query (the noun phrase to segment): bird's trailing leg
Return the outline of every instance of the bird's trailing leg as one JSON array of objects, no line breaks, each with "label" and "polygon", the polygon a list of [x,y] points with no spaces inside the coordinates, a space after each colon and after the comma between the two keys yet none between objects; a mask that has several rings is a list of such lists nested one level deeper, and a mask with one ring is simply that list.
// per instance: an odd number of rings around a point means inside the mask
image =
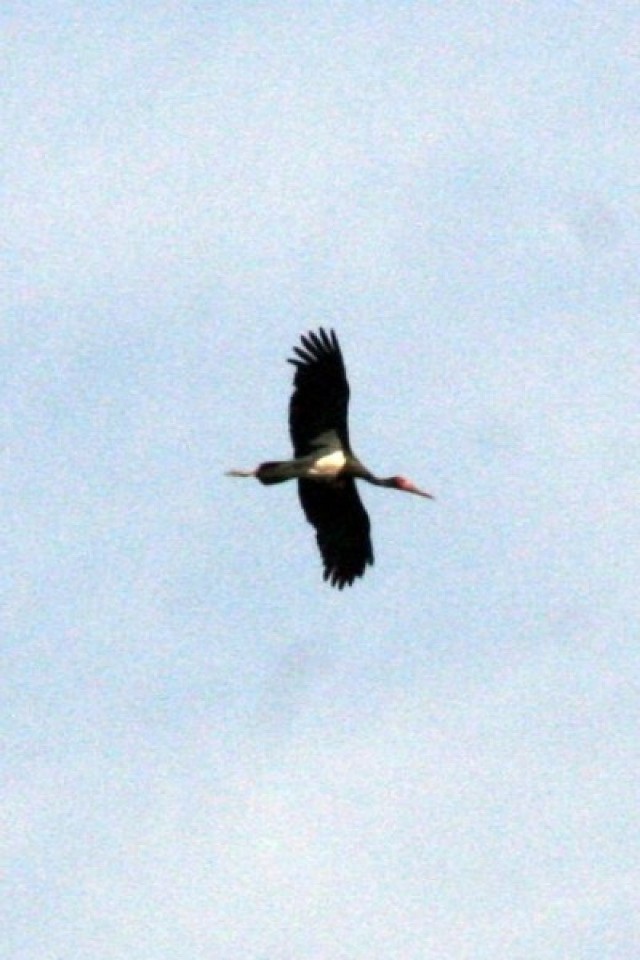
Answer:
[{"label": "bird's trailing leg", "polygon": [[232,469],[225,472],[225,476],[240,477],[251,477],[256,475],[256,469],[248,470]]}]

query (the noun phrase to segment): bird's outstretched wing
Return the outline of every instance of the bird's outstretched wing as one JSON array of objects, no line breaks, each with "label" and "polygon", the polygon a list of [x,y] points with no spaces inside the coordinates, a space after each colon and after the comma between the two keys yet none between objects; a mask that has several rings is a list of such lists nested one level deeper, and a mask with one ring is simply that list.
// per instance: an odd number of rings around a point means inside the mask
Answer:
[{"label": "bird's outstretched wing", "polygon": [[373,564],[374,558],[370,535],[370,523],[368,515],[360,499],[353,478],[347,477],[336,483],[327,483],[303,479],[298,481],[299,498],[307,520],[315,527],[318,546],[324,563],[324,579],[341,589],[363,575],[368,564]]},{"label": "bird's outstretched wing", "polygon": [[294,379],[294,390],[290,401],[289,414],[290,432],[296,458],[314,452],[313,441],[328,431],[335,431],[344,449],[349,451],[348,428],[348,412],[349,388],[343,358],[335,331],[326,331],[321,327],[317,332],[310,332],[300,338],[302,346],[294,348],[295,358],[288,359],[296,368]]}]

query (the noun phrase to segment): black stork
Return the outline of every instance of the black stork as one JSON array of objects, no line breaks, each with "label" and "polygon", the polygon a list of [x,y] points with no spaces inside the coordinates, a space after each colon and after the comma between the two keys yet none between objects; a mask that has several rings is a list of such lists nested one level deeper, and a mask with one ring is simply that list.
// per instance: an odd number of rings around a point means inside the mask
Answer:
[{"label": "black stork", "polygon": [[336,333],[322,328],[301,337],[301,346],[294,347],[295,357],[287,361],[295,366],[294,387],[289,406],[289,423],[295,458],[290,460],[262,462],[254,470],[229,470],[226,475],[238,477],[256,477],[262,484],[271,485],[297,478],[300,502],[306,517],[316,530],[317,541],[324,565],[324,579],[340,589],[364,575],[366,566],[374,562],[369,518],[357,491],[355,479],[361,479],[377,486],[392,488],[432,499],[432,495],[420,489],[403,476],[380,478],[371,473],[352,452],[348,434],[348,414],[349,388],[344,361]]}]

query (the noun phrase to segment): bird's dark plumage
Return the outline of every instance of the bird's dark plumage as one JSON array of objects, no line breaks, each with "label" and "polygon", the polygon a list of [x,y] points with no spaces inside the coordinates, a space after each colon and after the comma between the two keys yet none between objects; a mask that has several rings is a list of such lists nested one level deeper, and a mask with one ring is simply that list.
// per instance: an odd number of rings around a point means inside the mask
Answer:
[{"label": "bird's dark plumage", "polygon": [[335,430],[345,448],[349,449],[347,418],[348,413],[349,389],[343,358],[335,331],[326,331],[321,327],[317,333],[311,332],[301,337],[302,347],[294,347],[295,357],[287,361],[296,367],[294,378],[294,391],[290,400],[289,413],[290,433],[296,457],[305,456],[313,451],[312,441],[327,430]]},{"label": "bird's dark plumage", "polygon": [[364,574],[367,565],[375,563],[370,536],[370,520],[357,491],[355,480],[350,476],[330,484],[304,479],[298,481],[299,497],[307,520],[315,527],[317,541],[324,565],[324,579],[341,589],[346,585],[352,585],[354,580]]},{"label": "bird's dark plumage", "polygon": [[[335,331],[320,330],[301,337],[302,346],[293,348],[297,357],[289,360],[296,368],[289,410],[290,432],[296,458],[314,452],[313,441],[324,432],[335,431],[345,451],[349,454],[348,419],[349,388],[343,358]],[[298,480],[299,497],[306,517],[316,530],[317,541],[324,565],[324,578],[341,589],[363,575],[367,565],[374,562],[369,518],[359,496],[354,479],[348,476],[341,476],[332,481]]]}]

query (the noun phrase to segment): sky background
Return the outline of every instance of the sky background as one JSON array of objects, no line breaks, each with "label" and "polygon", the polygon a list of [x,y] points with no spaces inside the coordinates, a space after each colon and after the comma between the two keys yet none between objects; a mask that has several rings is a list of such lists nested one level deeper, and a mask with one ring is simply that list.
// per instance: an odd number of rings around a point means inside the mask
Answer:
[{"label": "sky background", "polygon": [[[2,4],[1,436],[0,923],[7,960],[634,960],[640,956],[639,350],[640,262],[640,16],[636,2],[244,2],[70,3]],[[372,518],[376,565],[351,590],[330,590],[294,489],[226,479],[223,470],[289,455],[286,413],[293,370],[284,362],[301,333],[322,324],[339,332],[352,386],[351,433],[356,451],[376,473],[404,473],[438,496],[434,503],[369,487],[361,492]]]}]

